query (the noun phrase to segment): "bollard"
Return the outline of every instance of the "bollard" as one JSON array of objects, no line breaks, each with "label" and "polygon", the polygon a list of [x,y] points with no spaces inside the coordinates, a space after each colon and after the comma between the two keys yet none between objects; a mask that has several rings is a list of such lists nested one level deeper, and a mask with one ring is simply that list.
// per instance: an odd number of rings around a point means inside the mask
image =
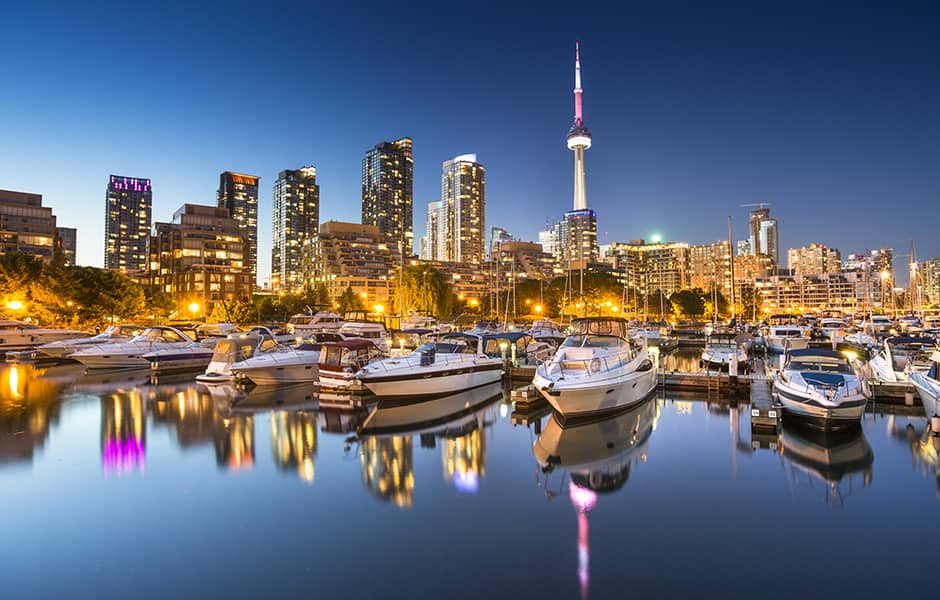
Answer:
[{"label": "bollard", "polygon": [[905,406],[913,406],[914,402],[914,393],[911,391],[905,391],[904,397],[905,399]]}]

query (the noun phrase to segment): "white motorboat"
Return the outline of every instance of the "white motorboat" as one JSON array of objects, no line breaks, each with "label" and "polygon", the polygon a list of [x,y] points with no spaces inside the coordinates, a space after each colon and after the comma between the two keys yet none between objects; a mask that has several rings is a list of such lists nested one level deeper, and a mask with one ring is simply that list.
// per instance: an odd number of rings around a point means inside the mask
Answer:
[{"label": "white motorboat", "polygon": [[709,370],[728,371],[732,362],[736,362],[736,371],[741,374],[746,368],[748,359],[746,351],[737,341],[738,334],[734,332],[713,332],[706,340],[706,345],[702,352],[701,360],[702,366]]},{"label": "white motorboat", "polygon": [[[940,418],[940,351],[934,351],[930,358],[931,365],[928,370],[919,372],[914,372],[910,374],[910,380],[914,385],[917,390],[920,397],[926,414],[931,420]],[[932,424],[935,431],[940,431],[940,428],[936,428],[936,425]]]},{"label": "white motorboat", "polygon": [[550,319],[540,319],[534,321],[526,333],[534,338],[564,338],[565,336],[560,326]]},{"label": "white motorboat", "polygon": [[162,348],[179,349],[192,344],[193,340],[174,327],[162,326],[147,328],[144,332],[128,341],[100,345],[82,349],[72,353],[71,358],[90,368],[149,368],[151,362],[143,356]]},{"label": "white motorboat", "polygon": [[763,337],[768,351],[773,353],[782,354],[792,350],[805,349],[809,347],[810,338],[808,336],[809,330],[805,326],[795,325],[771,325]]},{"label": "white motorboat", "polygon": [[361,369],[372,362],[383,358],[387,355],[380,350],[369,339],[354,338],[341,341],[321,344],[319,360],[319,385],[321,391],[344,393],[361,393],[367,390],[358,378]]},{"label": "white motorboat", "polygon": [[882,382],[900,383],[909,381],[909,373],[919,371],[925,371],[930,368],[930,353],[938,349],[936,338],[921,336],[893,336],[885,339],[880,349],[874,353],[869,363],[876,379]]},{"label": "white motorboat", "polygon": [[454,333],[441,334],[437,340],[423,344],[410,354],[376,361],[361,369],[358,379],[377,396],[423,396],[447,394],[484,385],[502,379],[503,363],[501,359],[488,356],[483,352],[483,338],[477,335]]},{"label": "white motorboat", "polygon": [[636,343],[629,337],[627,320],[615,317],[596,317],[572,320],[570,334],[554,356],[537,367],[533,383],[556,411],[566,418],[575,418],[607,411],[625,409],[644,400],[656,387],[656,370],[645,345]]},{"label": "white motorboat", "polygon": [[28,323],[7,319],[0,319],[0,354],[13,351],[30,349],[50,342],[88,337],[88,332],[84,331],[44,328]]},{"label": "white motorboat", "polygon": [[864,331],[873,334],[889,334],[895,327],[891,319],[885,315],[872,315],[868,321],[864,323],[862,327]]},{"label": "white motorboat", "polygon": [[786,356],[786,363],[776,374],[773,385],[774,392],[786,416],[797,418],[819,428],[829,430],[851,427],[858,427],[866,407],[868,393],[846,357],[835,351],[820,349],[790,350]]},{"label": "white motorboat", "polygon": [[293,334],[300,336],[307,336],[319,333],[337,333],[344,321],[338,314],[330,311],[319,311],[315,313],[303,313],[292,316],[286,325],[287,332]]},{"label": "white motorboat", "polygon": [[277,385],[299,383],[315,383],[318,378],[318,365],[321,345],[315,341],[306,340],[295,347],[280,346],[231,364],[231,372],[239,379],[247,379],[257,385]]},{"label": "white motorboat", "polygon": [[383,352],[387,353],[390,349],[390,337],[388,331],[383,323],[364,321],[345,321],[337,332],[345,338],[360,338],[367,339]]},{"label": "white motorboat", "polygon": [[268,351],[279,346],[277,339],[269,329],[262,327],[257,327],[248,332],[230,334],[227,338],[216,343],[213,353],[204,373],[197,376],[195,381],[208,384],[217,384],[228,383],[234,380],[232,365],[236,362],[250,358],[259,353]]},{"label": "white motorboat", "polygon": [[53,358],[66,358],[79,349],[97,345],[127,341],[143,332],[146,327],[130,324],[108,326],[103,332],[94,336],[60,340],[46,343],[36,348],[37,353]]},{"label": "white motorboat", "polygon": [[207,338],[200,341],[194,341],[182,347],[169,347],[157,348],[143,355],[143,358],[149,362],[151,370],[154,374],[199,370],[205,369],[211,360],[216,344],[221,340],[218,338]]},{"label": "white motorboat", "polygon": [[845,331],[847,326],[843,319],[829,317],[820,319],[817,326],[822,336],[826,339],[837,342],[841,341],[845,335]]},{"label": "white motorboat", "polygon": [[427,329],[435,332],[444,333],[449,332],[452,328],[447,324],[442,324],[435,318],[429,315],[423,315],[412,311],[402,317],[400,326],[402,330],[415,329]]}]

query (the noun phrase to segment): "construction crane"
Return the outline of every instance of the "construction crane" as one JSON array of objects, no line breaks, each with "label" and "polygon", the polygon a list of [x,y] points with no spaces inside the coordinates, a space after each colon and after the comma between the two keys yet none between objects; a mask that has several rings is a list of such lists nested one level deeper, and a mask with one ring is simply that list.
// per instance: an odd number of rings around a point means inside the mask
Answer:
[{"label": "construction crane", "polygon": [[743,207],[757,207],[758,209],[762,209],[766,207],[770,207],[772,203],[753,203],[749,204],[742,204],[738,206]]}]

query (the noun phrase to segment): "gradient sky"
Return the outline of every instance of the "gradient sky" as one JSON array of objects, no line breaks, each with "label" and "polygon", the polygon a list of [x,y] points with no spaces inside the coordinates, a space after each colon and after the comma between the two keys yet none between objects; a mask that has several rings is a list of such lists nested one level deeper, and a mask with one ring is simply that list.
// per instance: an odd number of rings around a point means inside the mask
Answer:
[{"label": "gradient sky", "polygon": [[415,236],[424,234],[426,203],[439,198],[441,161],[473,151],[487,168],[487,226],[504,226],[521,239],[535,239],[547,219],[556,219],[572,205],[572,157],[563,140],[572,119],[573,43],[581,38],[586,122],[595,139],[586,156],[588,204],[597,211],[600,243],[661,235],[667,240],[707,243],[726,237],[726,215],[735,217],[735,239],[746,237],[746,203],[767,202],[780,221],[782,248],[822,241],[847,253],[888,244],[902,255],[916,239],[918,258],[940,256],[940,10],[932,3],[764,3],[613,4],[407,3],[229,3],[215,7],[128,2],[67,6],[31,1],[3,14],[4,33],[0,38],[0,188],[41,193],[63,226],[78,226],[79,263],[103,263],[104,193],[109,173],[153,179],[155,220],[167,220],[183,202],[213,204],[221,170],[261,175],[259,271],[270,272],[271,189],[279,170],[315,164],[321,189],[321,219],[359,221],[361,158],[371,145],[407,134],[415,139]]}]

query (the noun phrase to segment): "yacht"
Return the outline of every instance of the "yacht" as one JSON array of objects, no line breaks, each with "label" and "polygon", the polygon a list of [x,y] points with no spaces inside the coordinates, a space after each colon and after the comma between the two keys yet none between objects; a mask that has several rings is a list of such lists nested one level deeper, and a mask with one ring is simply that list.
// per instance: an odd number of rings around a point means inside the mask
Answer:
[{"label": "yacht", "polygon": [[321,341],[316,335],[303,341],[295,346],[279,346],[268,351],[256,354],[246,359],[234,362],[229,369],[237,379],[246,379],[257,385],[277,385],[299,383],[315,383],[318,378],[318,364],[320,355]]},{"label": "yacht", "polygon": [[828,430],[859,426],[866,407],[868,393],[846,357],[835,351],[820,349],[800,349],[787,352],[785,365],[777,372],[773,384],[773,389],[785,415],[803,420],[814,426]]},{"label": "yacht", "polygon": [[768,318],[768,324],[763,337],[767,350],[773,353],[782,354],[788,351],[808,348],[810,340],[809,335],[809,328],[799,323],[799,318],[789,315],[774,315]]},{"label": "yacht", "polygon": [[869,362],[876,379],[881,382],[900,383],[909,381],[909,373],[917,371],[926,371],[930,366],[930,353],[938,348],[936,339],[931,337],[913,336],[893,336],[884,339],[881,348],[874,354]]},{"label": "yacht", "polygon": [[843,319],[835,318],[823,318],[819,320],[817,327],[823,338],[828,340],[837,342],[841,341],[845,334],[846,324]]},{"label": "yacht", "polygon": [[360,369],[358,380],[377,396],[421,396],[445,394],[476,387],[501,380],[504,362],[499,358],[487,356],[483,350],[483,338],[477,335],[454,333],[441,334],[436,340],[421,345],[412,353],[398,357],[392,357],[374,362]]},{"label": "yacht", "polygon": [[36,352],[47,357],[62,359],[67,358],[76,351],[87,347],[130,340],[144,331],[145,327],[131,324],[110,325],[101,333],[94,336],[60,340],[46,343],[36,348]]},{"label": "yacht", "polygon": [[192,342],[182,347],[165,347],[157,348],[143,355],[143,358],[149,362],[151,370],[154,374],[164,374],[174,372],[204,370],[210,362],[215,351],[215,347],[222,339],[213,337]]},{"label": "yacht", "polygon": [[0,319],[0,353],[29,349],[50,342],[88,337],[88,332],[73,330],[42,328],[32,324],[8,319]]},{"label": "yacht", "polygon": [[306,336],[319,333],[336,333],[342,325],[344,321],[338,314],[328,311],[319,311],[315,313],[304,313],[293,315],[289,320],[286,326],[288,333],[300,336]]},{"label": "yacht", "polygon": [[169,326],[149,327],[139,335],[127,341],[99,345],[78,350],[71,355],[72,359],[76,360],[89,368],[149,368],[151,362],[143,356],[162,348],[179,349],[188,346],[193,343],[192,339],[177,329]]},{"label": "yacht", "polygon": [[361,338],[366,339],[372,343],[380,350],[385,353],[389,352],[390,348],[390,337],[388,331],[383,323],[364,321],[345,321],[337,332],[345,338]]},{"label": "yacht", "polygon": [[231,334],[216,344],[212,355],[204,373],[197,376],[196,381],[209,384],[222,383],[228,383],[234,380],[232,365],[236,362],[247,359],[259,353],[268,351],[278,347],[278,342],[275,336],[267,327],[257,327],[248,332]]},{"label": "yacht", "polygon": [[863,329],[872,334],[889,334],[894,328],[894,324],[888,316],[884,315],[872,315],[868,321],[863,324]]},{"label": "yacht", "polygon": [[534,320],[527,333],[534,338],[565,338],[564,334],[560,326],[550,319]]},{"label": "yacht", "polygon": [[[940,351],[934,351],[930,358],[931,365],[927,371],[916,372],[910,373],[910,380],[914,385],[917,390],[922,402],[927,417],[932,420],[940,417]],[[932,428],[936,426],[932,424]]]},{"label": "yacht", "polygon": [[435,318],[429,315],[423,315],[412,311],[402,317],[400,328],[404,330],[413,329],[426,329],[436,332],[445,333],[451,330],[450,325],[442,324]]},{"label": "yacht", "polygon": [[538,366],[532,383],[563,418],[575,418],[608,411],[625,409],[645,399],[656,387],[656,370],[645,345],[636,343],[629,337],[627,320],[615,317],[592,317],[572,320],[570,333],[553,358]]},{"label": "yacht", "polygon": [[702,367],[711,370],[728,371],[733,358],[737,362],[737,373],[744,372],[748,359],[746,351],[737,341],[737,334],[733,332],[713,332],[706,340],[706,344],[701,356]]},{"label": "yacht", "polygon": [[319,372],[319,386],[321,391],[344,393],[361,393],[367,391],[358,377],[361,369],[372,362],[386,357],[385,353],[380,350],[369,339],[353,338],[335,342],[325,343],[321,345],[318,368]]}]

